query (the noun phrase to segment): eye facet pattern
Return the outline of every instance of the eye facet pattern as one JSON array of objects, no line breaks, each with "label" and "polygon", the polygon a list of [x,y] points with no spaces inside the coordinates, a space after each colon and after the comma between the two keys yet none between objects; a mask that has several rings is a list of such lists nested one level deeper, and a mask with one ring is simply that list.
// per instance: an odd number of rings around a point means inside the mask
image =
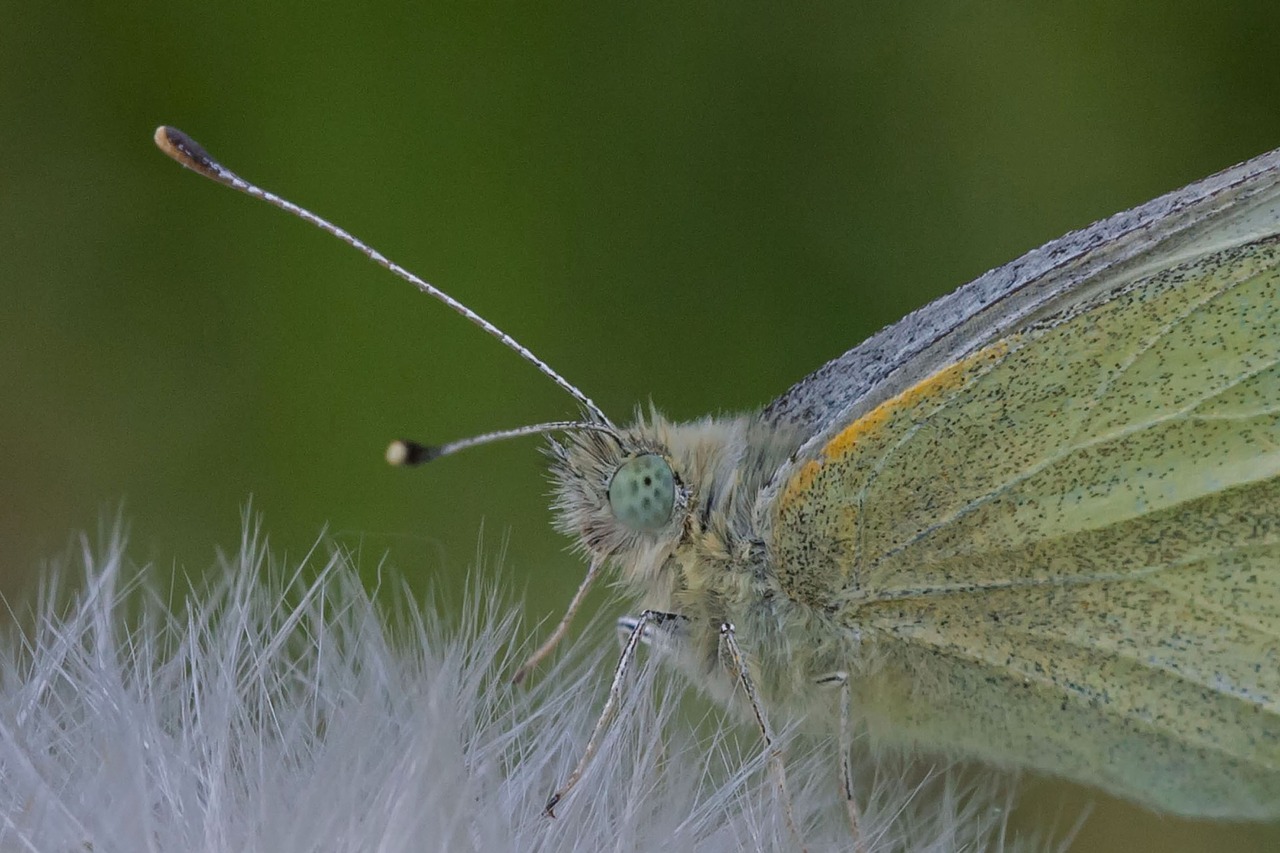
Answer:
[{"label": "eye facet pattern", "polygon": [[667,462],[657,454],[644,454],[628,460],[618,467],[609,485],[608,500],[614,516],[625,526],[636,531],[657,531],[670,521],[673,509],[675,493],[673,472]]}]

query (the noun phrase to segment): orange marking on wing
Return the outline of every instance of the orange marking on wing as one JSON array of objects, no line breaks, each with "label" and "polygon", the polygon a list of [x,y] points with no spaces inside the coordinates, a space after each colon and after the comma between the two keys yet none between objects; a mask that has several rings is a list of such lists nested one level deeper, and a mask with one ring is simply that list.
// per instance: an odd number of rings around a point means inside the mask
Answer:
[{"label": "orange marking on wing", "polygon": [[977,374],[983,372],[1006,355],[1019,336],[1014,336],[996,342],[961,360],[938,371],[880,404],[876,408],[855,420],[831,439],[821,450],[822,459],[808,461],[793,474],[780,495],[780,505],[785,506],[805,493],[812,487],[826,461],[836,460],[849,454],[861,441],[893,420],[895,416],[942,394],[962,387]]}]

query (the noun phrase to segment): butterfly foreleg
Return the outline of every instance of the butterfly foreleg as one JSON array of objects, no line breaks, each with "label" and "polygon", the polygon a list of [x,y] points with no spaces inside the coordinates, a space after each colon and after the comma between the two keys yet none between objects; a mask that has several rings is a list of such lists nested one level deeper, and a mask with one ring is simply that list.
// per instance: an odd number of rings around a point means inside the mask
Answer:
[{"label": "butterfly foreleg", "polygon": [[624,621],[631,623],[631,629],[626,639],[613,675],[605,704],[590,736],[582,755],[565,783],[555,791],[548,801],[543,813],[550,817],[555,817],[554,808],[580,780],[588,764],[598,749],[600,741],[609,723],[616,714],[622,696],[624,681],[634,659],[636,651],[641,643],[653,641],[648,629],[655,625],[682,618],[677,615],[658,611],[645,610],[637,617],[619,621],[620,628]]}]

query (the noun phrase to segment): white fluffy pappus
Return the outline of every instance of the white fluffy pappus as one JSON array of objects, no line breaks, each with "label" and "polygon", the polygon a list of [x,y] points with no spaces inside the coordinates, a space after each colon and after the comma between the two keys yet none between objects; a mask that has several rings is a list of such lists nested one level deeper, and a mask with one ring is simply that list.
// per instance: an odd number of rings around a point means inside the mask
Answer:
[{"label": "white fluffy pappus", "polygon": [[[610,628],[599,621],[527,686],[508,683],[534,635],[492,582],[470,591],[463,611],[443,614],[400,589],[366,592],[348,556],[337,548],[286,566],[272,559],[256,526],[248,524],[239,551],[186,595],[163,594],[153,570],[129,564],[119,528],[47,577],[41,595],[0,642],[0,851],[208,851],[709,851],[795,849],[753,731],[717,717],[700,725],[676,711],[685,686],[644,665],[587,774],[551,820],[541,813],[549,794],[568,774],[595,724],[617,653]],[[909,784],[880,772],[867,790],[863,833],[872,851],[1008,849],[1004,835],[1008,802],[985,784],[962,783],[946,772]],[[835,763],[826,750],[798,748],[787,758],[796,817],[809,851],[849,849],[852,842],[836,796]]]}]

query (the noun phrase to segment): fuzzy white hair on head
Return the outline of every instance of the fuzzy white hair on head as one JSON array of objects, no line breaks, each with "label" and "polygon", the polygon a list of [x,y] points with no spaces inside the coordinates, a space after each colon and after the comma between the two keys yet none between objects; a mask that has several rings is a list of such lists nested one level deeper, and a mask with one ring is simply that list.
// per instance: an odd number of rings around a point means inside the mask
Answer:
[{"label": "fuzzy white hair on head", "polygon": [[[464,610],[444,615],[401,590],[367,593],[345,553],[315,551],[290,566],[273,561],[257,528],[248,523],[239,552],[183,595],[163,594],[153,570],[129,564],[119,528],[47,577],[41,597],[0,643],[0,849],[31,851],[184,851],[503,851],[782,850],[795,848],[753,733],[717,718],[699,725],[676,712],[683,686],[645,666],[581,784],[550,819],[541,814],[549,794],[573,767],[599,712],[616,647],[600,623],[530,687],[508,683],[525,650],[516,608],[490,584],[471,589]],[[877,781],[866,803],[864,834],[872,850],[986,850],[1003,846],[1007,802],[941,773],[921,787],[895,780]],[[789,759],[797,819],[809,850],[848,849],[851,840],[835,795],[834,763],[822,750],[800,751]]]}]

